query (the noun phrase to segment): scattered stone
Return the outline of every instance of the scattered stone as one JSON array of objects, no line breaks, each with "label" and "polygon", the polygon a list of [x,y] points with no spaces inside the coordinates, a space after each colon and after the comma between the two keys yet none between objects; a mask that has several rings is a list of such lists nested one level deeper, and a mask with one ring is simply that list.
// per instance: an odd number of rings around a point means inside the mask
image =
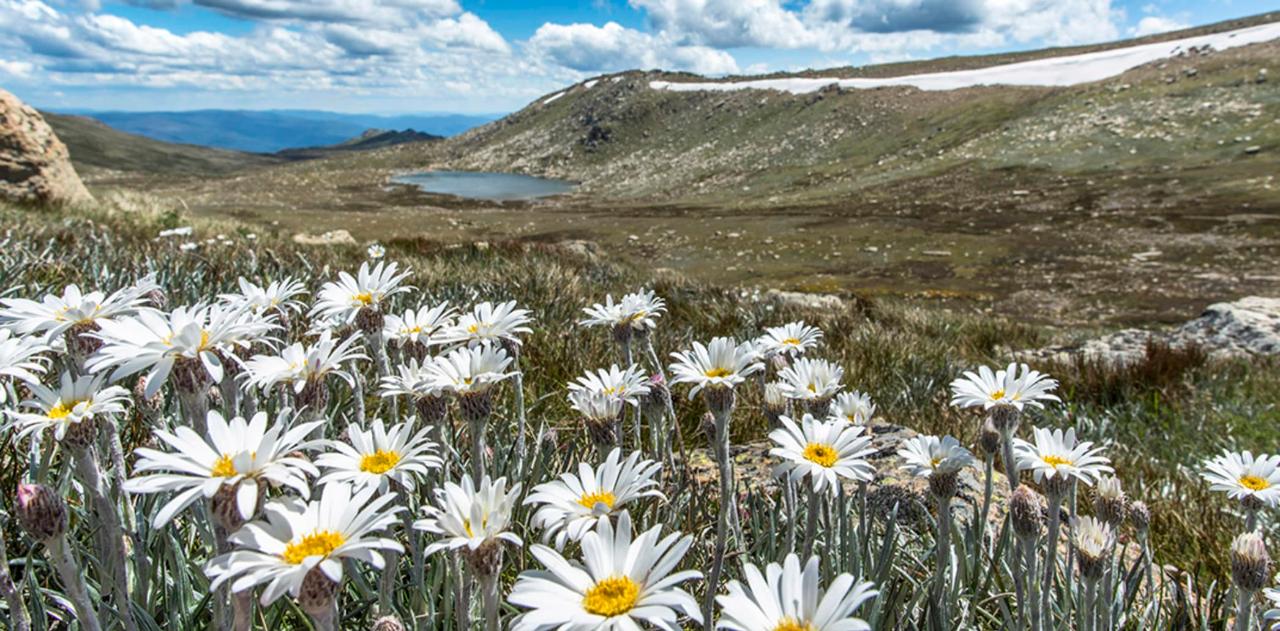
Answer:
[{"label": "scattered stone", "polygon": [[4,90],[0,90],[0,198],[19,203],[57,205],[91,203],[93,198],[81,181],[71,162],[68,150],[39,113]]},{"label": "scattered stone", "polygon": [[925,256],[940,257],[948,257],[952,256],[952,252],[949,250],[926,250],[921,253]]},{"label": "scattered stone", "polygon": [[598,244],[594,242],[585,240],[570,240],[557,243],[558,247],[566,254],[590,261],[595,261],[599,259],[600,255],[600,248]]},{"label": "scattered stone", "polygon": [[765,295],[765,299],[783,306],[792,306],[804,308],[823,310],[845,310],[845,303],[839,296],[827,294],[820,294],[784,291],[770,288]]},{"label": "scattered stone", "polygon": [[1070,361],[1078,357],[1110,363],[1129,363],[1144,358],[1148,347],[1153,342],[1174,348],[1199,347],[1212,359],[1224,359],[1280,355],[1280,298],[1248,297],[1237,301],[1210,305],[1201,316],[1169,331],[1153,331],[1137,329],[1127,329],[1075,345],[1058,346],[1018,353],[1020,359]]},{"label": "scattered stone", "polygon": [[353,236],[346,229],[340,229],[327,232],[320,235],[313,235],[306,233],[298,233],[293,236],[293,242],[304,245],[344,245],[349,244],[354,245],[357,243]]},{"label": "scattered stone", "polygon": [[1261,150],[1261,146],[1257,145],[1252,145],[1245,148],[1244,152],[1249,155],[1253,155],[1259,153]]}]

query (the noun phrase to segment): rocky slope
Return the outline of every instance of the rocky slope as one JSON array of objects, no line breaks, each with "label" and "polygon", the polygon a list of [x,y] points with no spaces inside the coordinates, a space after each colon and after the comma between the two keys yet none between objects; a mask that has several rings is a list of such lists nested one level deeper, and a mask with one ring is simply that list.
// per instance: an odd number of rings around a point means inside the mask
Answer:
[{"label": "rocky slope", "polygon": [[84,186],[71,163],[67,148],[36,110],[26,105],[8,92],[0,90],[0,199],[29,204],[74,204],[92,201],[92,197]]}]

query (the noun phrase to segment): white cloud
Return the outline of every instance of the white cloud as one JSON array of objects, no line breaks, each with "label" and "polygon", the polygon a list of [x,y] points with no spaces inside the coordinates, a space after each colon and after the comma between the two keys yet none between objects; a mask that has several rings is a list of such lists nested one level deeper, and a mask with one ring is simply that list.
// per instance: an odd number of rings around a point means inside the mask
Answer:
[{"label": "white cloud", "polygon": [[32,63],[21,61],[11,61],[0,59],[0,73],[22,78],[30,76],[35,67]]},{"label": "white cloud", "polygon": [[645,11],[654,31],[683,42],[719,48],[750,46],[773,48],[799,48],[814,45],[814,34],[802,23],[799,15],[782,7],[780,0],[628,0],[631,6]]},{"label": "white cloud", "polygon": [[609,22],[601,27],[590,24],[543,24],[529,41],[529,48],[536,55],[558,65],[584,72],[612,71],[637,68],[687,70],[703,74],[724,74],[738,71],[734,57],[725,52],[704,46],[679,44],[639,31],[623,27],[615,22]]},{"label": "white cloud", "polygon": [[[411,20],[449,17],[462,11],[456,0],[192,0],[195,4],[247,19],[290,20],[332,22],[372,22],[392,24],[399,20]],[[179,0],[161,0],[175,3]]]},{"label": "white cloud", "polygon": [[1148,16],[1141,19],[1137,25],[1129,29],[1129,34],[1134,37],[1140,37],[1188,28],[1189,25],[1170,18],[1158,16]]}]

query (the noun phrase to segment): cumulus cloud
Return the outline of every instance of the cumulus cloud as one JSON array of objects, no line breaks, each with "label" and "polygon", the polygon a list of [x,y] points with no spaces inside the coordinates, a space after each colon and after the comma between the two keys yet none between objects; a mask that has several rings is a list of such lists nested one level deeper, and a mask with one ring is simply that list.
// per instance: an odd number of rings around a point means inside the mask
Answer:
[{"label": "cumulus cloud", "polygon": [[1134,37],[1140,37],[1188,28],[1189,25],[1170,18],[1158,16],[1148,16],[1143,18],[1133,27],[1129,30],[1129,34]]},{"label": "cumulus cloud", "polygon": [[233,16],[251,19],[318,21],[327,22],[377,22],[390,23],[398,19],[442,18],[462,12],[457,0],[193,0],[194,4],[217,10]]},{"label": "cumulus cloud", "polygon": [[626,28],[613,21],[601,26],[579,23],[565,25],[547,23],[540,27],[529,41],[529,48],[538,56],[558,65],[584,72],[612,71],[637,68],[650,69],[654,68],[688,70],[703,74],[725,74],[737,71],[737,65],[733,57],[726,52],[703,46],[676,44],[637,30]]}]

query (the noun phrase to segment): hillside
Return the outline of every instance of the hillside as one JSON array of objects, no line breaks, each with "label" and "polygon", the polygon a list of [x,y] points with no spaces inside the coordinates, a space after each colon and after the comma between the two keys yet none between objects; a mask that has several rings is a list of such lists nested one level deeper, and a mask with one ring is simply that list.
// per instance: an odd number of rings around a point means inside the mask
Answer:
[{"label": "hillside", "polygon": [[77,170],[88,179],[109,177],[123,173],[136,173],[189,176],[204,175],[220,175],[247,168],[262,167],[280,163],[280,159],[268,156],[189,145],[169,143],[119,131],[91,118],[43,112],[43,116],[67,146]]},{"label": "hillside", "polygon": [[433,142],[443,140],[442,136],[425,133],[410,129],[398,131],[371,129],[358,136],[341,143],[326,146],[286,149],[275,153],[274,155],[291,160],[310,159],[320,159],[357,151],[368,151],[412,143]]},{"label": "hillside", "polygon": [[167,142],[190,144],[257,153],[271,153],[291,148],[336,145],[358,136],[370,129],[414,129],[437,136],[450,136],[492,121],[495,117],[478,115],[434,114],[391,116],[296,110],[255,111],[247,110],[194,110],[173,112],[74,112],[102,121],[119,130]]}]

